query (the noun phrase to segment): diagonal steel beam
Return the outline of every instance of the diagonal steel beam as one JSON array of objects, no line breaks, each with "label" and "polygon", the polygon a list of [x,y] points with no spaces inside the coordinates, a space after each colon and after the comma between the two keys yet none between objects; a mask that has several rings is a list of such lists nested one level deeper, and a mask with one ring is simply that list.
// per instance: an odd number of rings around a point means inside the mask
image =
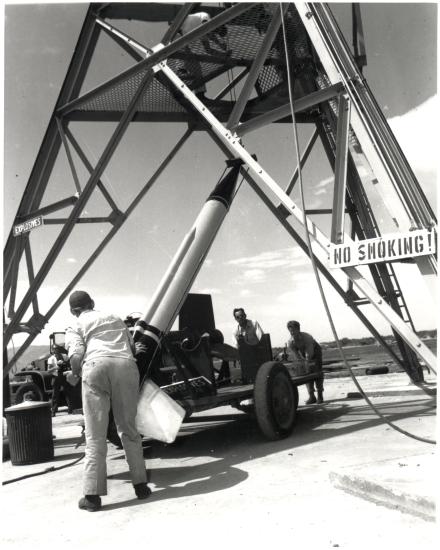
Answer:
[{"label": "diagonal steel beam", "polygon": [[229,82],[228,85],[223,88],[214,98],[214,100],[219,100],[221,99],[244,78],[249,71],[249,67],[245,67],[244,69]]},{"label": "diagonal steel beam", "polygon": [[[113,237],[119,230],[130,215],[161,175],[191,135],[193,130],[188,128],[163,161],[129,205],[119,223],[113,227],[68,285],[49,309],[44,317],[48,321],[66,298],[67,296],[91,266],[101,253]],[[9,361],[4,363],[4,377],[33,341],[37,334],[30,335],[15,354]]]},{"label": "diagonal steel beam", "polygon": [[[66,127],[66,135],[89,173],[92,174],[94,169],[92,165],[89,161],[86,156],[76,139],[73,135],[68,127]],[[101,179],[99,179],[97,185],[100,190],[112,209],[113,210],[118,210],[117,205],[104,185]]]},{"label": "diagonal steel beam", "polygon": [[72,174],[74,182],[75,187],[78,194],[82,193],[81,192],[81,188],[79,180],[75,166],[73,160],[63,127],[62,121],[56,116],[56,121],[59,133],[65,150],[68,161]]},{"label": "diagonal steel beam", "polygon": [[303,151],[303,153],[299,162],[299,166],[296,167],[291,179],[284,192],[288,195],[290,195],[297,180],[299,175],[299,168],[303,168],[311,152],[319,134],[316,128]]},{"label": "diagonal steel beam", "polygon": [[[279,30],[281,22],[281,9],[278,7],[273,16],[259,51],[257,53],[250,70],[249,75],[244,84],[241,92],[234,106],[226,126],[229,128],[235,127],[238,123],[240,119],[260,73],[262,67],[272,46],[274,40]],[[285,13],[288,8],[288,4],[283,5],[283,12]]]},{"label": "diagonal steel beam", "polygon": [[18,308],[14,317],[6,328],[4,338],[6,346],[16,330],[32,299],[33,294],[39,289],[68,237],[97,184],[97,183],[109,162],[113,153],[123,136],[133,116],[137,109],[138,104],[146,87],[151,83],[153,76],[149,71],[143,78],[120,121],[112,135],[83,191],[73,209],[69,218],[69,222],[64,225],[51,250],[42,265],[31,286],[27,292]]},{"label": "diagonal steel beam", "polygon": [[[33,265],[32,254],[30,244],[30,240],[28,239],[25,246],[25,254],[27,269],[28,274],[29,284],[32,285],[34,278],[34,270]],[[39,313],[38,302],[38,298],[36,293],[32,300],[33,309],[34,313]]]},{"label": "diagonal steel beam", "polygon": [[[30,211],[38,208],[44,193],[58,153],[61,142],[54,116],[52,115],[30,175],[24,194],[17,211],[17,216],[26,216]],[[96,44],[101,29],[96,27],[92,8],[89,8],[72,58],[54,110],[76,96],[82,85],[90,63]],[[6,299],[12,284],[13,265],[16,257],[21,258],[24,250],[24,240],[15,238],[11,230],[4,251],[4,295]]]},{"label": "diagonal steel beam", "polygon": [[177,35],[179,31],[181,26],[196,4],[192,3],[186,3],[180,10],[176,17],[174,19],[172,23],[167,30],[164,36],[163,35],[162,43],[166,45],[167,44],[174,40],[175,36]]},{"label": "diagonal steel beam", "polygon": [[350,100],[346,94],[341,94],[339,102],[336,143],[334,180],[333,209],[330,240],[334,243],[339,244],[343,243],[344,237],[345,204],[347,177],[348,144],[349,134],[350,112]]},{"label": "diagonal steel beam", "polygon": [[[238,135],[242,136],[252,131],[260,128],[272,122],[274,122],[291,115],[290,102],[284,105],[255,117],[248,121],[239,124],[231,129],[232,132],[236,132]],[[295,113],[311,108],[336,97],[343,89],[342,84],[338,83],[329,87],[309,94],[294,101],[293,106]]]},{"label": "diagonal steel beam", "polygon": [[[125,51],[129,55],[137,62],[143,61],[144,57],[138,50],[125,40],[116,34],[111,30],[110,25],[107,28],[107,25],[100,25],[103,27],[103,31]],[[99,18],[96,19],[99,21]]]},{"label": "diagonal steel beam", "polygon": [[[356,304],[349,300],[347,292],[330,273],[326,265],[313,255],[315,262],[321,273],[325,276],[327,280],[371,333],[381,344],[391,357],[398,364],[404,369],[402,361],[392,348],[380,334]],[[292,226],[280,212],[278,207],[274,205],[272,201],[269,197],[261,188],[249,172],[242,169],[242,175],[259,198],[267,207],[307,256],[310,257],[310,251],[304,239]],[[227,157],[231,159],[236,157],[234,155],[218,137],[212,129],[207,129],[208,133],[214,141]]]},{"label": "diagonal steel beam", "polygon": [[[293,215],[310,235],[313,251],[322,263],[328,263],[330,241],[310,219],[306,218],[305,224],[302,210],[284,192],[276,182],[263,168],[242,145],[237,135],[233,134],[221,124],[209,110],[173,71],[169,68],[165,62],[160,62],[160,69],[191,103],[212,129],[228,148],[248,166],[250,171],[255,177],[260,182],[273,192],[287,209],[289,213]],[[355,267],[345,267],[340,270],[347,275],[362,294],[402,337],[413,350],[435,371],[436,357],[412,330],[408,327],[404,321],[383,299]],[[351,242],[350,236],[346,236],[346,240]]]}]

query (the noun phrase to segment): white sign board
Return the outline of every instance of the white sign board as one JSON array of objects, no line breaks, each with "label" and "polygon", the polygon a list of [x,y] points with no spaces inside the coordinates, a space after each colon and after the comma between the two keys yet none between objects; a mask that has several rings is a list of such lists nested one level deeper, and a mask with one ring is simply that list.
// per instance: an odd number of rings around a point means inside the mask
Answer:
[{"label": "white sign board", "polygon": [[39,227],[43,225],[43,217],[39,216],[32,219],[30,219],[22,223],[13,226],[13,235],[18,236],[22,234],[30,231],[35,228]]},{"label": "white sign board", "polygon": [[358,241],[353,241],[348,244],[331,244],[330,248],[329,267],[335,268],[381,262],[426,255],[435,254],[436,248],[436,235],[435,231],[424,230],[416,230],[406,233],[391,234],[382,236],[378,238],[369,239]]}]

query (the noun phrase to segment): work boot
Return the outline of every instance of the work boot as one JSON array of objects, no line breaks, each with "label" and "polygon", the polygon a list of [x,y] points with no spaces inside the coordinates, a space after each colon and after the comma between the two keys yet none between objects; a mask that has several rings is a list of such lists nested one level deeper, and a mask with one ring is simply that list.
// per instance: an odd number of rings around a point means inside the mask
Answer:
[{"label": "work boot", "polygon": [[134,487],[135,492],[138,499],[145,499],[149,497],[152,491],[151,490],[148,486],[147,483],[138,483],[140,484],[135,484]]},{"label": "work boot", "polygon": [[80,499],[78,505],[80,509],[86,510],[92,512],[99,510],[101,507],[101,500],[100,496],[96,495],[86,495]]},{"label": "work boot", "polygon": [[305,404],[308,405],[317,403],[316,397],[315,397],[314,393],[312,393],[309,395],[309,399],[306,400]]},{"label": "work boot", "polygon": [[323,391],[318,391],[317,398],[317,402],[318,404],[322,404],[324,402],[323,395]]}]

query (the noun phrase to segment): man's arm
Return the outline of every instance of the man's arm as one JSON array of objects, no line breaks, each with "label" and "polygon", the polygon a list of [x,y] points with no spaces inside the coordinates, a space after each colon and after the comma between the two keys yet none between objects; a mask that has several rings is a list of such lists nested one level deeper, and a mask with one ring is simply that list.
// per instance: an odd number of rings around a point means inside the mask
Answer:
[{"label": "man's arm", "polygon": [[258,321],[255,321],[254,325],[255,333],[259,341],[262,337],[264,333]]},{"label": "man's arm", "polygon": [[233,341],[236,348],[238,348],[239,343],[240,339],[239,335],[238,328],[236,328],[233,333]]},{"label": "man's arm", "polygon": [[136,348],[133,336],[129,329],[127,328],[126,330],[127,336],[133,356],[137,355],[136,354]]},{"label": "man's arm", "polygon": [[290,339],[287,344],[288,350],[289,348],[292,352],[294,356],[294,359],[299,360],[304,360],[304,359],[295,345],[293,339]]},{"label": "man's arm", "polygon": [[65,343],[69,358],[72,372],[72,376],[77,378],[81,377],[82,363],[86,348],[84,341],[81,335],[73,328],[70,327],[66,329],[66,334]]},{"label": "man's arm", "polygon": [[81,371],[83,355],[81,355],[74,353],[70,358],[70,362],[72,373],[72,375],[79,378],[81,375]]},{"label": "man's arm", "polygon": [[58,369],[57,361],[55,357],[53,355],[48,358],[47,365],[48,365],[47,372],[51,373],[55,373]]},{"label": "man's arm", "polygon": [[306,360],[313,359],[314,353],[314,341],[313,337],[307,334],[304,335],[305,349],[305,356]]}]

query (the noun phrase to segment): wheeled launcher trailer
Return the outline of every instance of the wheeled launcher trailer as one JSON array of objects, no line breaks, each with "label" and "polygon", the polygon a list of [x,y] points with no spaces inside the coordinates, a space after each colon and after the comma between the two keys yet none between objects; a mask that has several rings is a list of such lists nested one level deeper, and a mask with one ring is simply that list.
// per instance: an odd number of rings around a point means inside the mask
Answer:
[{"label": "wheeled launcher trailer", "polygon": [[[255,416],[259,429],[268,440],[275,440],[287,437],[293,430],[297,414],[298,402],[298,386],[323,378],[322,372],[302,373],[294,363],[273,360],[270,334],[264,334],[258,344],[253,346],[244,343],[239,346],[238,350],[222,342],[223,338],[220,332],[215,328],[207,338],[196,338],[197,344],[185,347],[185,335],[178,332],[170,333],[156,363],[156,368],[149,371],[149,376],[169,395],[185,409],[187,418],[196,413],[224,406],[230,406]],[[214,368],[214,358],[227,364],[228,377],[223,378]],[[239,368],[235,368],[231,377],[229,367],[232,361],[238,361]],[[211,308],[210,296],[206,305]],[[198,302],[199,308],[203,302]]]},{"label": "wheeled launcher trailer", "polygon": [[228,405],[248,413],[254,414],[259,428],[263,435],[270,440],[277,440],[289,436],[293,430],[297,415],[298,401],[298,387],[302,385],[319,379],[323,374],[313,373],[298,376],[291,373],[286,365],[277,361],[268,361],[261,365],[257,372],[254,384],[243,384],[226,387],[218,388],[217,394],[193,399],[175,400],[188,411],[188,416],[194,413],[209,410],[214,408]]}]

